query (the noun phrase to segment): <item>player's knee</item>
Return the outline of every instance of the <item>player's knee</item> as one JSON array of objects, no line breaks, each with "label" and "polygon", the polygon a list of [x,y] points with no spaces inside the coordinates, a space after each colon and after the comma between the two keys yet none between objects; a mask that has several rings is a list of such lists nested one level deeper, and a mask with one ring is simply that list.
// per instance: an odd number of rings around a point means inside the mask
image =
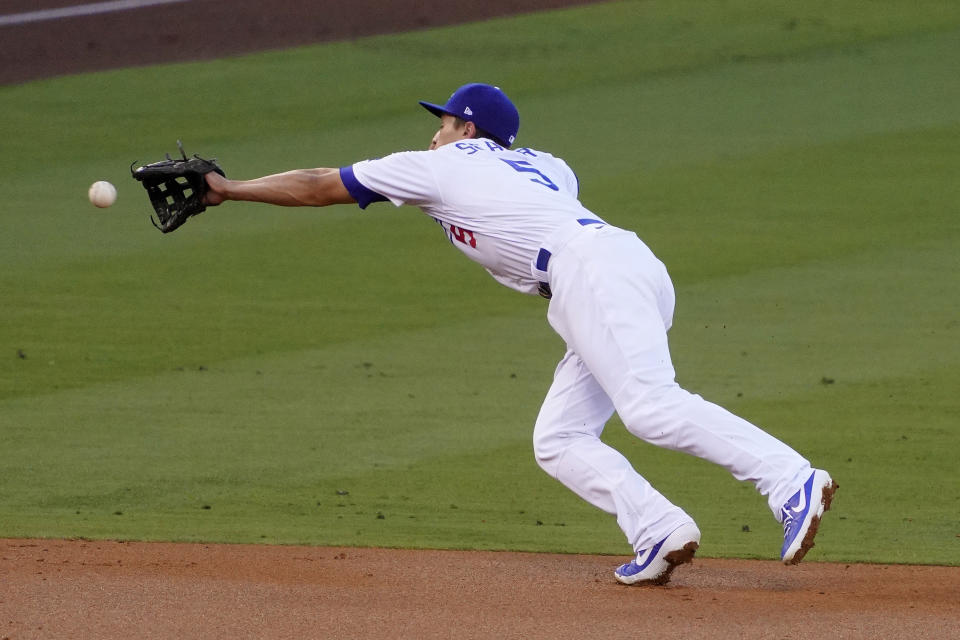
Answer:
[{"label": "player's knee", "polygon": [[597,436],[584,428],[582,424],[560,426],[551,424],[544,424],[538,423],[534,431],[533,443],[534,455],[537,463],[542,469],[553,477],[557,477],[557,470],[561,459],[566,451],[588,441],[596,440]]},{"label": "player's knee", "polygon": [[584,437],[584,432],[572,425],[566,425],[549,422],[538,421],[533,433],[533,446],[534,454],[537,464],[550,475],[556,477],[556,470],[560,460],[566,450],[575,444],[578,439]]},{"label": "player's knee", "polygon": [[563,449],[561,445],[561,439],[557,437],[557,434],[548,432],[542,429],[538,427],[534,429],[533,445],[534,456],[538,465],[549,474],[554,475],[554,471]]}]

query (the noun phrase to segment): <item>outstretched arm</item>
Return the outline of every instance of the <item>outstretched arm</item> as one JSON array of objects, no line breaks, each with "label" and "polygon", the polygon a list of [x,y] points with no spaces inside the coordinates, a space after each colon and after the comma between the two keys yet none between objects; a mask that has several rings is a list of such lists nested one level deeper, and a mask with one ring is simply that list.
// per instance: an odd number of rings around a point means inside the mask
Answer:
[{"label": "outstretched arm", "polygon": [[295,170],[245,181],[227,179],[214,172],[207,173],[205,177],[209,186],[205,199],[207,204],[216,205],[227,200],[238,200],[258,202],[283,206],[325,206],[335,204],[347,204],[356,202],[344,185],[337,168],[320,168]]}]

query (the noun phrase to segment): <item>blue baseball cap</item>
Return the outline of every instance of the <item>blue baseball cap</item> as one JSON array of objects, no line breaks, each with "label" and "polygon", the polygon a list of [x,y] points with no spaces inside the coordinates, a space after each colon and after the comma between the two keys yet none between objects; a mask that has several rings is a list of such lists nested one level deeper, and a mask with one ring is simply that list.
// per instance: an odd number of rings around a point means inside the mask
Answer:
[{"label": "blue baseball cap", "polygon": [[438,117],[444,114],[455,116],[467,121],[473,122],[476,127],[488,133],[502,146],[509,147],[513,144],[519,129],[519,113],[515,106],[499,87],[480,83],[471,83],[458,88],[443,106],[422,101],[418,103]]}]

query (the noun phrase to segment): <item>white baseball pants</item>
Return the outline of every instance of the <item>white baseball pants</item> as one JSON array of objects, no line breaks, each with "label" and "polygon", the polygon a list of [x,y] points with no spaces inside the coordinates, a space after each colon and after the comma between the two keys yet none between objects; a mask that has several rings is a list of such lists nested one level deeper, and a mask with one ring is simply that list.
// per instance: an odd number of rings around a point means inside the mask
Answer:
[{"label": "white baseball pants", "polygon": [[664,265],[635,234],[610,225],[583,227],[564,238],[561,248],[553,247],[547,273],[553,294],[547,315],[551,325],[566,342],[568,351],[557,367],[555,378],[540,411],[534,431],[534,449],[538,465],[588,502],[615,516],[629,543],[638,551],[650,547],[692,518],[652,487],[619,452],[599,440],[605,424],[616,410],[629,432],[654,445],[691,454],[724,467],[738,480],[753,482],[779,520],[779,509],[811,472],[810,463],[791,448],[750,423],[678,386],[666,341],[674,310],[674,289]]}]

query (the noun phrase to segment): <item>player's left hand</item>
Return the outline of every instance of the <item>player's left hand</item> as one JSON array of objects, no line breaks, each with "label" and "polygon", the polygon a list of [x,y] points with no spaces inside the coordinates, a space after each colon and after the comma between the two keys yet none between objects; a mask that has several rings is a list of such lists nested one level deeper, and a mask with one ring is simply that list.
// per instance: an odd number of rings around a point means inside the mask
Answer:
[{"label": "player's left hand", "polygon": [[188,159],[179,140],[178,143],[182,158],[172,159],[168,154],[166,159],[133,169],[131,164],[131,173],[133,178],[142,183],[148,194],[151,203],[157,215],[157,220],[151,219],[154,225],[164,233],[169,233],[177,229],[191,217],[204,211],[209,204],[215,204],[205,198],[208,191],[207,174],[214,173],[226,178],[224,173],[215,160],[208,160],[196,155]]},{"label": "player's left hand", "polygon": [[208,188],[203,201],[210,206],[215,206],[220,204],[227,199],[225,195],[226,188],[229,182],[225,177],[215,172],[210,172],[204,175]]}]

